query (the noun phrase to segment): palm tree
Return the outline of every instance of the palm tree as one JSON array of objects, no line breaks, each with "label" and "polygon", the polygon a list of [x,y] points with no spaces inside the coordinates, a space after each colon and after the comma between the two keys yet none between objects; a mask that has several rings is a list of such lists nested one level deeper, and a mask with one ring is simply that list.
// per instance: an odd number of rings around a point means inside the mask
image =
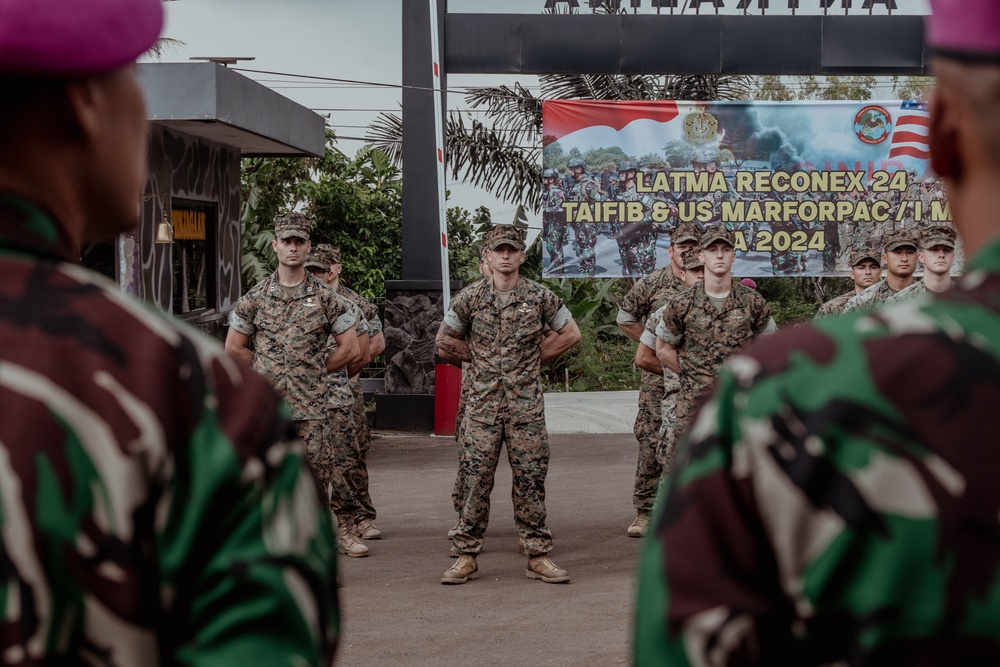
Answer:
[{"label": "palm tree", "polygon": [[[484,110],[485,122],[458,111],[449,112],[446,125],[446,147],[452,179],[486,189],[499,199],[513,203],[520,203],[533,212],[539,212],[541,201],[540,159],[542,132],[542,101],[549,99],[629,100],[720,100],[747,99],[752,91],[752,80],[750,76],[706,75],[689,76],[653,75],[558,74],[541,76],[539,97],[521,85],[473,88],[466,95],[466,101],[473,110]],[[400,165],[402,157],[402,121],[398,114],[382,113],[369,129],[366,138]]]}]

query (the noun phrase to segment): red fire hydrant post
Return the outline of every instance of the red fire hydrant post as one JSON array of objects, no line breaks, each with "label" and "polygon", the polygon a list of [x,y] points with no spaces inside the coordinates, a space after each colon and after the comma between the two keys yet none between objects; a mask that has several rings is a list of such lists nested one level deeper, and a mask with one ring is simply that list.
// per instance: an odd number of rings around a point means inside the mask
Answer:
[{"label": "red fire hydrant post", "polygon": [[434,435],[454,435],[456,431],[456,422],[461,388],[462,370],[435,355],[435,378],[434,401],[435,410],[434,425]]}]

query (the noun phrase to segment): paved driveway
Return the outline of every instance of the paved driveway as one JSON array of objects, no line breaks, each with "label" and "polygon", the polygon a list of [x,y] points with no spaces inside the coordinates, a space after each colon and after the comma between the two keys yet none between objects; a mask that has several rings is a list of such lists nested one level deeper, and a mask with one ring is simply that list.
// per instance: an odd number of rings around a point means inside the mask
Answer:
[{"label": "paved driveway", "polygon": [[372,555],[362,559],[341,558],[343,630],[337,665],[435,666],[465,664],[480,666],[541,665],[627,665],[636,561],[640,540],[626,538],[624,531],[634,516],[631,494],[637,447],[629,425],[625,434],[552,434],[551,461],[547,487],[548,523],[554,534],[553,560],[573,577],[571,584],[547,584],[524,577],[526,559],[517,553],[517,538],[510,498],[511,478],[506,458],[502,457],[492,498],[493,509],[485,549],[479,560],[481,577],[459,586],[440,585],[440,575],[451,565],[445,533],[456,522],[450,494],[458,461],[453,439],[384,433],[375,441],[369,459],[372,494],[385,540],[368,542]]}]

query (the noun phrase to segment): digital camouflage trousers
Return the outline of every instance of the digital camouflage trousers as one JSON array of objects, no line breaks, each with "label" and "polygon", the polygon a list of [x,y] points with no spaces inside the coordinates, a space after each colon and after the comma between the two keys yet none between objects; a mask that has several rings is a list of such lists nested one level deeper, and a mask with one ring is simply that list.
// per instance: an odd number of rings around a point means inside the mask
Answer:
[{"label": "digital camouflage trousers", "polygon": [[371,444],[371,436],[366,414],[363,390],[359,380],[349,382],[354,396],[353,415],[356,437],[357,465],[351,472],[352,483],[357,492],[357,497],[361,508],[360,519],[366,518],[374,520],[377,514],[372,502],[369,490],[369,477],[367,467],[367,457]]},{"label": "digital camouflage trousers", "polygon": [[548,553],[552,547],[552,536],[546,525],[545,484],[549,459],[549,445],[544,421],[516,424],[500,420],[491,425],[466,419],[461,433],[460,476],[464,481],[463,500],[457,532],[453,539],[454,546],[459,553],[477,554],[482,551],[484,535],[489,521],[490,499],[501,448],[505,444],[513,478],[512,495],[515,520],[520,537],[524,540],[528,557]]},{"label": "digital camouflage trousers", "polygon": [[[332,409],[329,420],[299,420],[295,422],[297,430],[304,443],[308,463],[320,487],[322,497],[327,498],[331,508],[341,521],[347,521],[348,525],[352,525],[359,511],[356,492],[352,487],[348,473],[353,460],[357,457],[353,453],[353,420],[349,408]],[[345,448],[343,441],[344,432],[349,429],[351,433],[351,440]]]}]

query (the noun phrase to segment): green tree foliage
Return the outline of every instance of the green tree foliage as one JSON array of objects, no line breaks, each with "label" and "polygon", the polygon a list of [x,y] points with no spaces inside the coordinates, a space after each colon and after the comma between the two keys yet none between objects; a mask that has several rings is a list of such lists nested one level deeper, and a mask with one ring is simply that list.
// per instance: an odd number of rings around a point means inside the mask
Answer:
[{"label": "green tree foliage", "polygon": [[380,151],[366,146],[351,159],[329,144],[315,176],[306,189],[310,206],[309,211],[315,219],[314,243],[325,242],[341,248],[344,281],[368,299],[384,296],[384,281],[400,278],[402,270],[402,187],[400,170]]},{"label": "green tree foliage", "polygon": [[480,206],[472,213],[462,207],[454,207],[447,209],[449,264],[450,278],[468,284],[480,278],[479,269],[483,233],[492,226],[490,209]]},{"label": "green tree foliage", "polygon": [[274,220],[277,215],[293,210],[303,201],[302,185],[309,179],[313,160],[297,158],[248,158],[243,160],[241,176],[242,185],[241,238],[241,267],[244,290],[260,282],[275,270],[277,262],[272,246]]},{"label": "green tree foliage", "polygon": [[330,243],[342,249],[343,281],[370,299],[384,296],[384,280],[400,278],[401,272],[402,205],[400,172],[387,156],[379,150],[365,148],[350,159],[335,147],[335,137],[328,133],[326,154],[322,159],[256,158],[244,160],[242,175],[243,198],[242,225],[242,275],[245,289],[259,282],[276,269],[276,259],[271,244],[273,240],[273,223],[276,216],[297,209],[314,217],[315,225],[312,234],[312,243]]}]

